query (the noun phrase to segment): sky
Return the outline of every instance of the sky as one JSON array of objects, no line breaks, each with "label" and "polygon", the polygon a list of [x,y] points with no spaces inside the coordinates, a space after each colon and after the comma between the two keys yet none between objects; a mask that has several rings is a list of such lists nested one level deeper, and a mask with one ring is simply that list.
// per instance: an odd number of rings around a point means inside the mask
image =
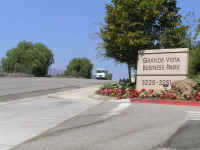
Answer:
[{"label": "sky", "polygon": [[[104,22],[105,12],[105,4],[109,2],[108,0],[87,0],[81,1],[59,0],[5,0],[0,2],[0,21],[1,25],[0,30],[0,59],[5,56],[8,50],[15,47],[19,42],[24,40],[34,42],[41,42],[48,46],[53,51],[55,62],[51,67],[60,70],[65,70],[70,60],[76,57],[88,57],[94,65],[93,73],[95,73],[96,68],[107,68],[113,75],[114,79],[124,78],[128,76],[126,65],[117,63],[112,60],[107,60],[97,57],[97,47],[100,40],[93,37],[95,33],[99,32],[99,24]],[[190,11],[195,11],[196,17],[200,17],[200,0],[178,0],[178,5],[181,9],[181,14],[185,14]]]}]

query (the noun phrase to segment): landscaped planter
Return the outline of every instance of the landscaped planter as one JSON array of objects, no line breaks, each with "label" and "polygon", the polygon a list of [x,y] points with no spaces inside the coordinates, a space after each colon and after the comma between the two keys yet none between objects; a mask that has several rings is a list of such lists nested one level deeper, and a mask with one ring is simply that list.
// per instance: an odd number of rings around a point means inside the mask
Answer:
[{"label": "landscaped planter", "polygon": [[96,93],[101,95],[108,96],[117,97],[117,99],[124,99],[129,98],[132,102],[136,102],[140,103],[144,102],[155,103],[162,103],[178,105],[192,105],[199,106],[200,104],[199,100],[200,102],[200,91],[198,91],[192,94],[186,95],[177,95],[176,93],[172,93],[164,91],[155,92],[153,89],[149,90],[144,89],[140,90],[133,89],[129,88],[125,89],[115,89],[109,88],[111,89],[101,89],[97,91],[96,92]]}]

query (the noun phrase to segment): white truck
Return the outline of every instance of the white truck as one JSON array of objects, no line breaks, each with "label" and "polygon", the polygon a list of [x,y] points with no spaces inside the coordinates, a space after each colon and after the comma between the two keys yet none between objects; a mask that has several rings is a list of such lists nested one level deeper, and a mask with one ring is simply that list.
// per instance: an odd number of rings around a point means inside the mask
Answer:
[{"label": "white truck", "polygon": [[102,79],[107,80],[108,78],[108,71],[106,69],[102,68],[98,68],[96,71],[96,79]]}]

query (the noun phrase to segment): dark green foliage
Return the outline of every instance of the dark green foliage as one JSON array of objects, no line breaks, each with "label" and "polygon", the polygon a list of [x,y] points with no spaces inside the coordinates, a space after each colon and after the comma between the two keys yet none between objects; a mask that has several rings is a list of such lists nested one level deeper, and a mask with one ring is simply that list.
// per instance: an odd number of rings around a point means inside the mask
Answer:
[{"label": "dark green foliage", "polygon": [[200,43],[194,47],[193,48],[190,52],[189,67],[189,73],[190,77],[193,77],[198,76],[196,75],[200,73]]},{"label": "dark green foliage", "polygon": [[91,78],[92,73],[93,65],[90,61],[89,59],[85,58],[74,58],[74,59],[70,61],[69,65],[67,66],[67,70],[65,71],[65,75],[70,76],[76,77]]},{"label": "dark green foliage", "polygon": [[102,54],[106,57],[111,58],[121,63],[126,63],[129,69],[129,77],[131,77],[130,70],[132,66],[135,70],[137,67],[137,59],[139,50],[159,48],[172,48],[185,47],[184,42],[186,34],[187,27],[183,26],[181,20],[181,16],[178,14],[179,8],[177,8],[177,0],[111,0],[111,3],[106,5],[106,12],[105,23],[100,29],[100,35],[103,42],[102,44],[103,50]]},{"label": "dark green foliage", "polygon": [[186,42],[188,27],[189,26],[184,26],[182,22],[182,17],[179,13],[180,8],[177,7],[177,0],[161,0],[159,1],[163,3],[162,4],[161,8],[162,8],[158,17],[158,31],[157,35],[158,39],[158,47],[161,48],[182,48],[187,47]]},{"label": "dark green foliage", "polygon": [[195,88],[197,89],[195,90],[200,90],[200,74],[199,74],[196,79],[197,80],[195,80],[197,84]]},{"label": "dark green foliage", "polygon": [[40,43],[36,43],[34,44],[30,42],[25,41],[18,43],[17,47],[12,49],[7,52],[7,57],[2,59],[2,70],[5,72],[9,73],[18,72],[22,73],[31,74],[35,76],[43,76],[47,75],[49,66],[54,63],[54,61],[53,54],[50,49],[45,46],[44,44]]},{"label": "dark green foliage", "polygon": [[112,83],[108,83],[104,84],[100,89],[102,90],[107,89],[113,89],[114,87]]},{"label": "dark green foliage", "polygon": [[109,73],[107,76],[107,77],[108,80],[112,80],[113,75],[111,74],[113,73]]},{"label": "dark green foliage", "polygon": [[135,83],[131,83],[131,79],[121,79],[120,78],[119,83],[122,89],[131,88],[135,88]]},{"label": "dark green foliage", "polygon": [[195,79],[200,72],[200,43],[199,39],[200,33],[200,19],[197,20],[194,13],[192,12],[190,12],[186,15],[185,20],[185,21],[187,25],[189,28],[187,35],[186,42],[187,46],[190,50],[189,65],[189,77]]},{"label": "dark green foliage", "polygon": [[0,61],[0,72],[3,72],[2,63]]},{"label": "dark green foliage", "polygon": [[132,81],[129,79],[120,79],[119,82],[115,83],[112,84],[113,88],[120,89],[125,89],[130,88],[135,89],[135,84],[130,82]]}]

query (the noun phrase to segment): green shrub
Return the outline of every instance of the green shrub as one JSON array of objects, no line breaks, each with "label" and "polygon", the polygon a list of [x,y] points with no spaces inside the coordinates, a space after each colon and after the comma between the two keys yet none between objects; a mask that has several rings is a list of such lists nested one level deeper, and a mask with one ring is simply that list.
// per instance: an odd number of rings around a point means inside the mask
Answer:
[{"label": "green shrub", "polygon": [[67,70],[65,71],[65,75],[68,76],[76,77],[91,78],[92,73],[93,65],[89,59],[85,58],[75,58],[73,59],[72,59],[67,67]]},{"label": "green shrub", "polygon": [[54,63],[54,56],[51,50],[45,45],[41,43],[35,43],[24,41],[21,42],[20,41],[16,48],[13,48],[7,52],[6,57],[1,59],[1,72],[12,73],[20,73],[29,74],[40,77],[42,76],[46,76],[48,73],[48,69],[50,65]]},{"label": "green shrub", "polygon": [[195,80],[197,84],[196,87],[197,90],[200,90],[200,74],[199,74],[196,79],[197,80]]},{"label": "green shrub", "polygon": [[113,73],[109,73],[107,77],[109,79],[107,80],[112,80],[113,75],[111,74]]},{"label": "green shrub", "polygon": [[121,79],[120,78],[119,83],[122,89],[130,88],[134,88],[135,90],[135,83],[131,83],[131,80],[129,79]]},{"label": "green shrub", "polygon": [[113,87],[114,86],[110,83],[108,83],[104,84],[101,88],[102,90],[107,89],[112,89]]}]

